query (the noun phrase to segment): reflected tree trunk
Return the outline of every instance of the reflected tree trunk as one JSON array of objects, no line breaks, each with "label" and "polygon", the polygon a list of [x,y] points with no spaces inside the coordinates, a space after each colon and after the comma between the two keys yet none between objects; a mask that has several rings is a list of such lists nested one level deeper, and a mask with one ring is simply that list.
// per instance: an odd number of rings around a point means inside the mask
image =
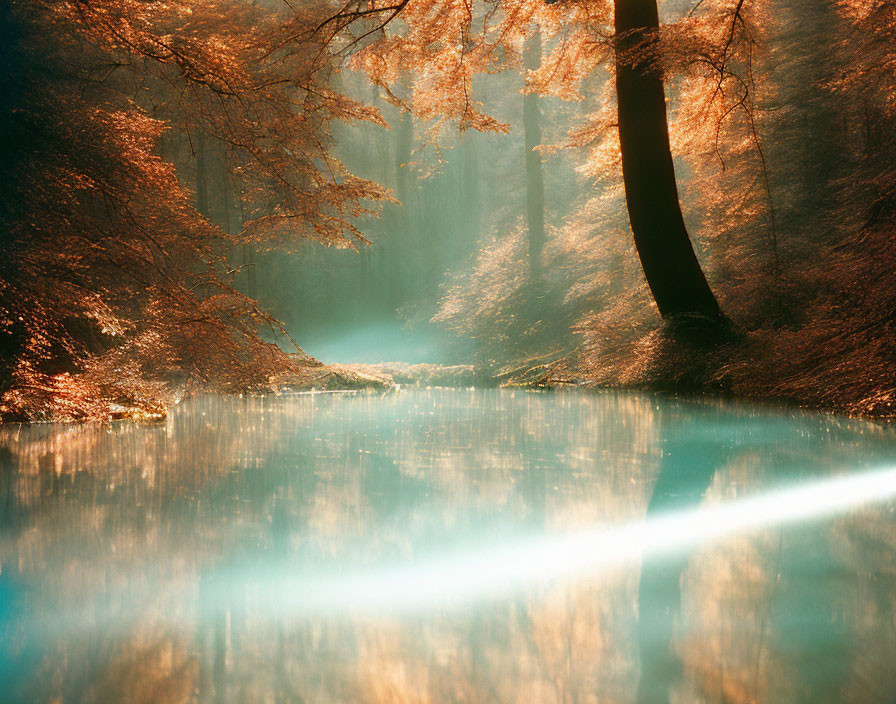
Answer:
[{"label": "reflected tree trunk", "polygon": [[634,240],[648,284],[662,316],[696,315],[715,320],[723,318],[696,257],[681,212],[669,139],[663,76],[652,55],[652,47],[659,25],[657,0],[615,0],[617,96],[619,132],[626,199]]},{"label": "reflected tree trunk", "polygon": [[[638,704],[660,704],[670,701],[670,694],[682,677],[682,664],[674,649],[675,628],[681,612],[681,580],[691,557],[690,551],[676,554],[647,558],[643,562],[638,591],[639,620],[637,632],[641,671],[637,700]],[[727,453],[694,452],[694,447],[667,439],[663,444],[659,473],[647,510],[647,519],[672,511],[684,510],[697,506],[711,483],[717,467],[727,459]],[[666,438],[683,431],[679,427],[664,431]]]},{"label": "reflected tree trunk", "polygon": [[227,633],[226,622],[229,605],[223,602],[228,591],[225,587],[223,577],[213,568],[209,568],[201,575],[199,581],[199,641],[201,649],[199,659],[198,688],[198,701],[203,702],[214,702],[214,704],[224,704],[228,701],[227,682],[227,648],[226,637]]}]

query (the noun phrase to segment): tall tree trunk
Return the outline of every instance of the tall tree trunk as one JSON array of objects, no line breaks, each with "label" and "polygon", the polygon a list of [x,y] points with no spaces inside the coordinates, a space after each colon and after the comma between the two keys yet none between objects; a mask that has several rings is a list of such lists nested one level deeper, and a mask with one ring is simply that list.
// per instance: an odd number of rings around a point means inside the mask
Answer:
[{"label": "tall tree trunk", "polygon": [[[807,41],[807,37],[839,36],[841,19],[832,0],[784,0],[776,3],[773,10],[778,21],[773,27],[779,33],[772,38],[778,46],[786,47],[776,71],[778,78],[775,89],[779,102],[791,106],[776,129],[775,139],[780,143],[785,139],[786,155],[777,160],[779,172],[783,167],[793,170],[785,175],[787,185],[796,184],[793,195],[786,199],[783,210],[784,222],[791,228],[827,238],[832,228],[831,218],[838,212],[838,195],[842,193],[842,179],[847,176],[850,164],[851,136],[843,119],[852,111],[845,110],[843,98],[832,94],[829,84],[843,69],[842,53],[826,41]],[[819,246],[817,240],[810,247]]]},{"label": "tall tree trunk", "polygon": [[255,255],[255,248],[250,244],[244,243],[242,246],[242,265],[245,267],[247,275],[247,289],[246,294],[250,299],[257,300],[258,296],[257,291],[257,283]]},{"label": "tall tree trunk", "polygon": [[[233,186],[233,179],[230,163],[226,150],[222,155],[222,179],[223,189],[222,193],[223,201],[222,205],[223,225],[226,232],[231,235],[238,235],[243,228],[245,217],[245,209],[241,184],[236,190]],[[246,295],[253,300],[257,300],[256,267],[254,245],[247,243],[243,243],[239,246],[241,258],[241,269],[245,271]],[[239,207],[238,213],[234,211],[234,198],[238,199]],[[237,252],[233,251],[231,255],[235,261]]]},{"label": "tall tree trunk", "polygon": [[[542,252],[546,239],[544,205],[544,184],[541,154],[534,149],[541,144],[540,108],[537,93],[525,93],[523,102],[524,134],[526,167],[528,247],[530,274],[530,284],[533,290],[540,287],[542,268]],[[528,40],[524,57],[525,67],[530,70],[535,70],[540,66],[542,57],[541,34],[537,31]]]},{"label": "tall tree trunk", "polygon": [[[714,319],[723,317],[697,260],[685,226],[680,206],[669,139],[666,106],[662,72],[651,57],[644,55],[644,41],[650,42],[659,25],[657,0],[615,0],[617,94],[619,131],[626,198],[634,240],[646,278],[662,317],[692,314]],[[632,50],[640,45],[641,51],[633,62]]]},{"label": "tall tree trunk", "polygon": [[462,164],[461,175],[461,210],[463,231],[458,239],[458,262],[475,250],[481,235],[481,218],[482,210],[480,174],[480,166],[476,141],[480,138],[476,130],[468,130],[460,135]]},{"label": "tall tree trunk", "polygon": [[208,149],[205,135],[200,131],[196,134],[195,143],[196,175],[195,185],[196,191],[196,207],[198,212],[207,218],[210,218],[209,186],[208,182],[209,178],[209,168]]},{"label": "tall tree trunk", "polygon": [[[395,232],[391,232],[388,245],[393,259],[390,274],[390,287],[389,308],[390,312],[396,311],[405,301],[408,295],[407,287],[409,283],[408,273],[413,270],[408,260],[409,253],[415,249],[415,244],[412,240],[411,218],[414,206],[412,202],[412,174],[410,164],[412,153],[414,128],[412,115],[406,111],[401,111],[398,127],[393,133],[392,154],[394,173],[383,176],[385,184],[394,179],[399,205],[393,208]],[[389,163],[388,150],[379,163],[385,165]]]}]

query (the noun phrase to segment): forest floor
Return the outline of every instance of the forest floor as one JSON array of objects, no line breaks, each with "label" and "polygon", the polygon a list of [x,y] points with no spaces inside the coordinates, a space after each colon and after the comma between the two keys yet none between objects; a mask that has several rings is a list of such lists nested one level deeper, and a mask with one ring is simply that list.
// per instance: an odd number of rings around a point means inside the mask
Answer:
[{"label": "forest floor", "polygon": [[596,364],[589,358],[573,352],[548,357],[522,360],[499,371],[494,377],[500,385],[533,389],[578,388],[590,390],[617,389],[695,397],[709,397],[815,410],[868,419],[896,422],[896,394],[892,372],[869,363],[865,374],[824,374],[814,365],[800,365],[796,370],[774,365],[773,361],[757,363],[736,343],[709,350],[698,350],[686,345],[655,340],[642,351],[643,356],[625,355]]}]

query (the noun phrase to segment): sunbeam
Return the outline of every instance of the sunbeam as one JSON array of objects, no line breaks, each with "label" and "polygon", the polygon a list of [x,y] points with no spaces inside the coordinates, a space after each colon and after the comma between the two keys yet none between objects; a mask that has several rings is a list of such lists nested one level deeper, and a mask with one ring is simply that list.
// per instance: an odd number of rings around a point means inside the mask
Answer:
[{"label": "sunbeam", "polygon": [[[270,598],[265,604],[270,616],[355,612],[404,612],[456,606],[478,600],[517,593],[533,584],[576,576],[614,566],[655,558],[741,532],[827,517],[865,505],[885,503],[896,497],[896,467],[800,484],[730,502],[673,512],[612,527],[600,524],[575,533],[499,543],[474,549],[456,550],[399,565],[394,564],[358,569],[348,565],[328,566],[319,571],[293,569],[282,563],[245,581],[239,578],[240,570],[218,584],[226,592],[251,585]],[[204,608],[215,608],[214,600],[204,602]],[[227,594],[220,593],[215,596],[227,600]]]}]

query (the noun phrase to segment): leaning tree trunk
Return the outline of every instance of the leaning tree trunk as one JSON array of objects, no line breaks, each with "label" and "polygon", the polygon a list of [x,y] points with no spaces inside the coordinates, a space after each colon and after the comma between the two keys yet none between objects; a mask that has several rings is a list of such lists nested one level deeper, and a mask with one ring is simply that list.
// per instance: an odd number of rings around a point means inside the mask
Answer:
[{"label": "leaning tree trunk", "polygon": [[659,26],[657,0],[615,0],[617,94],[619,131],[626,200],[635,243],[647,281],[662,316],[697,315],[719,320],[722,315],[697,260],[684,223],[679,201],[670,146],[662,71],[649,51],[644,52]]}]

